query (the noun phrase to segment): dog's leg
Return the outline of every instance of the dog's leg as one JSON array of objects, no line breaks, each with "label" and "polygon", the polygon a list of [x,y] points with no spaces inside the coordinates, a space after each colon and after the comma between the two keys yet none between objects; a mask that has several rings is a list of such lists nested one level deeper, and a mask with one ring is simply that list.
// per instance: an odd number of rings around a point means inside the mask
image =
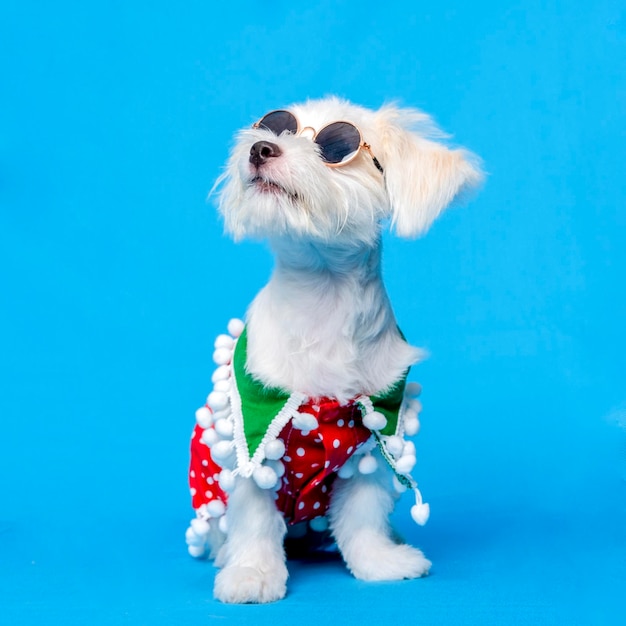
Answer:
[{"label": "dog's leg", "polygon": [[380,468],[376,473],[369,475],[357,475],[348,479],[337,479],[334,484],[332,498],[329,510],[331,529],[346,564],[356,578],[364,580],[395,580],[421,577],[427,574],[431,564],[418,549],[395,541],[393,532],[388,519],[394,507],[394,498],[384,485],[384,481],[389,479]]},{"label": "dog's leg", "polygon": [[227,538],[216,559],[215,564],[223,569],[215,577],[214,594],[215,598],[226,603],[264,603],[279,600],[285,596],[288,573],[286,568],[283,541],[286,531],[285,522],[276,508],[272,490],[261,490],[252,479],[239,478],[228,500],[228,531]]}]

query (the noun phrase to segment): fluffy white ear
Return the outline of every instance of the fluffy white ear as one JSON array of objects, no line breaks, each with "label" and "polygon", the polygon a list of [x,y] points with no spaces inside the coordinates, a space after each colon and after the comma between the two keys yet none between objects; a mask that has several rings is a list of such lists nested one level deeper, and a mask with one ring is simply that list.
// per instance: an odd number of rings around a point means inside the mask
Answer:
[{"label": "fluffy white ear", "polygon": [[478,157],[463,149],[450,149],[435,139],[444,139],[445,135],[435,127],[428,115],[413,109],[401,109],[387,105],[377,112],[381,143],[380,161],[385,171],[385,180],[390,203],[392,223],[398,235],[405,237],[413,237],[425,232],[441,212],[458,196],[478,186],[483,178]]}]

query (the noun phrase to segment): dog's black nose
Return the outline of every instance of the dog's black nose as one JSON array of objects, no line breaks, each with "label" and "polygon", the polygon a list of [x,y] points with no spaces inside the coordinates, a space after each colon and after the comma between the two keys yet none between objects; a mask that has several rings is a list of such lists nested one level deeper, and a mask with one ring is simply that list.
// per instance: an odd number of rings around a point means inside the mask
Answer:
[{"label": "dog's black nose", "polygon": [[258,141],[251,146],[249,159],[250,163],[254,164],[257,168],[267,161],[268,159],[280,156],[282,152],[278,145],[267,141]]}]

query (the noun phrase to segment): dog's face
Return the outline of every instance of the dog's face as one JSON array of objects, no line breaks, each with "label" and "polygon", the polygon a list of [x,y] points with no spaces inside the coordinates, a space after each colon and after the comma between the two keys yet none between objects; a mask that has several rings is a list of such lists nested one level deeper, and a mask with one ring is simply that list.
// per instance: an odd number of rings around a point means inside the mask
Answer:
[{"label": "dog's face", "polygon": [[[463,191],[479,184],[482,176],[473,156],[462,150],[451,150],[432,138],[443,136],[434,126],[428,116],[418,111],[387,106],[377,111],[372,111],[335,98],[326,98],[288,107],[299,127],[282,131],[256,125],[239,133],[226,170],[219,205],[227,230],[235,237],[270,238],[286,236],[330,243],[363,243],[371,245],[378,239],[382,221],[389,217],[399,235],[409,237],[422,233],[451,201]],[[326,155],[323,128],[340,121],[352,123],[360,132],[361,146],[331,163]]]}]

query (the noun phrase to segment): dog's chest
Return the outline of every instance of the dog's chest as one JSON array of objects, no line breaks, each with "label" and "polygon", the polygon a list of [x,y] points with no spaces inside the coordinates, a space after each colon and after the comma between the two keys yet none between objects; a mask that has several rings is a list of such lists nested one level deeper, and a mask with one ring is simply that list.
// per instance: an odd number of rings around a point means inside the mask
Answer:
[{"label": "dog's chest", "polygon": [[271,281],[256,297],[248,313],[249,346],[247,368],[252,375],[267,385],[304,393],[311,397],[333,397],[345,401],[357,395],[375,393],[394,383],[416,358],[413,350],[399,337],[394,316],[382,286],[374,281],[364,288],[325,286],[309,289],[293,284],[286,285]]}]

